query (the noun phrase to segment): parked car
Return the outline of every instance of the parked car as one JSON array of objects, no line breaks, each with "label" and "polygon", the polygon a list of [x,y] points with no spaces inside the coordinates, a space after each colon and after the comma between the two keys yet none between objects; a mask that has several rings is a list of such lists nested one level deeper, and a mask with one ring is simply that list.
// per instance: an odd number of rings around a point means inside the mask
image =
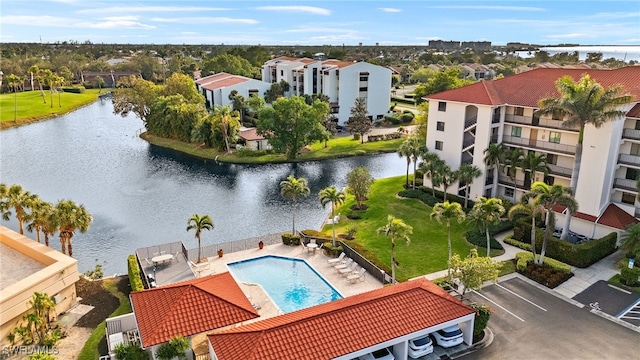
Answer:
[{"label": "parked car", "polygon": [[384,349],[377,350],[371,353],[363,355],[358,358],[361,360],[395,360],[394,356],[393,355],[389,350],[388,348],[382,348]]},{"label": "parked car", "polygon": [[433,352],[433,343],[429,334],[427,334],[422,336],[412,339],[408,341],[409,345],[409,349],[408,353],[409,357],[414,358],[414,359],[429,354]]},{"label": "parked car", "polygon": [[463,334],[461,330],[458,325],[453,325],[432,333],[431,334],[435,340],[437,344],[442,347],[447,348],[459,345],[463,342]]}]

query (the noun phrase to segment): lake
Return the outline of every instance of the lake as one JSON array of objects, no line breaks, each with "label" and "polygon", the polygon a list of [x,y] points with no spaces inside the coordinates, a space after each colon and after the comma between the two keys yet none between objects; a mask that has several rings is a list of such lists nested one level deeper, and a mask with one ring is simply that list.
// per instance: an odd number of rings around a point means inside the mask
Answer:
[{"label": "lake", "polygon": [[[79,260],[79,268],[83,272],[106,260],[105,274],[127,273],[126,257],[137,248],[182,240],[187,248],[195,248],[197,244],[193,232],[186,232],[188,218],[194,214],[208,214],[214,219],[215,229],[202,234],[202,246],[206,245],[291,230],[291,203],[281,197],[279,183],[290,175],[307,178],[312,194],[299,203],[296,218],[296,229],[318,229],[330,209],[321,207],[317,193],[327,186],[336,185],[339,189],[346,185],[346,174],[356,166],[366,166],[375,178],[404,175],[407,161],[394,153],[295,164],[249,165],[222,164],[193,158],[173,151],[150,145],[138,137],[143,128],[142,121],[132,116],[125,118],[113,114],[111,102],[107,100],[97,102],[56,119],[0,131],[0,183],[19,184],[26,190],[39,195],[44,200],[54,203],[61,199],[70,199],[85,206],[95,218],[88,233],[77,233],[73,239],[74,257]],[[4,226],[17,230],[17,221],[1,221]],[[51,239],[52,247],[60,249],[58,236]],[[24,233],[35,240],[35,234]]]}]

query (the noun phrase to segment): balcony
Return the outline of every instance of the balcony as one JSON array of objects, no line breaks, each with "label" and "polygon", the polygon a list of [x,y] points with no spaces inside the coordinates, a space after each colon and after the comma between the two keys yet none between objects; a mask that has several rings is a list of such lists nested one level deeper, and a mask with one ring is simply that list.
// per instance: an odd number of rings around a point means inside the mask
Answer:
[{"label": "balcony", "polygon": [[639,167],[640,167],[640,157],[639,155],[625,154],[619,154],[619,156],[618,163]]},{"label": "balcony", "polygon": [[571,178],[572,172],[572,168],[567,168],[552,164],[548,164],[548,166],[550,170],[550,174],[555,175],[563,176],[564,177]]},{"label": "balcony", "polygon": [[464,140],[462,148],[462,152],[468,151],[475,143],[475,139],[470,139],[465,141]]},{"label": "balcony", "polygon": [[513,180],[507,176],[502,175],[498,175],[498,182],[499,184],[508,186],[512,187],[514,186],[520,189],[526,190],[530,190],[529,188],[525,187],[524,181],[523,180],[519,180],[517,179]]},{"label": "balcony", "polygon": [[614,187],[617,188],[630,191],[636,192],[638,191],[637,187],[637,183],[635,180],[619,178],[615,178],[614,181]]},{"label": "balcony", "polygon": [[559,129],[571,131],[579,131],[579,128],[575,126],[569,127],[565,127],[562,125],[563,121],[548,119],[541,119],[536,117],[522,116],[510,114],[506,114],[505,117],[505,122],[509,123],[513,123],[546,128]]},{"label": "balcony", "polygon": [[477,117],[478,116],[474,117],[465,121],[464,128],[465,132],[466,131],[477,123]]},{"label": "balcony", "polygon": [[549,142],[538,140],[533,139],[510,136],[503,136],[503,142],[514,145],[519,145],[525,147],[546,150],[561,153],[575,155],[576,146]]},{"label": "balcony", "polygon": [[640,130],[625,128],[623,131],[623,138],[626,139],[636,140],[640,140]]}]

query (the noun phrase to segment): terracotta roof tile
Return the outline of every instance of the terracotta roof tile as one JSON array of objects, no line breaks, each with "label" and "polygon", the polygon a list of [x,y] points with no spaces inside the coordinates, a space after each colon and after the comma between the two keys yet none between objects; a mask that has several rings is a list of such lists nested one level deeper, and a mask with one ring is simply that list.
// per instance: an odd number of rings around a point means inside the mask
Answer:
[{"label": "terracotta roof tile", "polygon": [[201,83],[201,87],[208,90],[215,90],[220,89],[238,84],[249,81],[249,79],[245,77],[234,75],[227,75],[229,76],[217,78],[213,80]]},{"label": "terracotta roof tile", "polygon": [[604,225],[619,229],[625,229],[629,225],[634,224],[639,222],[635,217],[629,214],[614,204],[609,204],[609,205],[604,212],[600,217],[597,222]]},{"label": "terracotta roof tile", "polygon": [[202,77],[195,81],[196,84],[203,84],[209,82],[214,81],[218,79],[225,78],[230,76],[232,75],[224,72],[214,74],[203,77]]},{"label": "terracotta roof tile", "polygon": [[428,280],[422,278],[357,295],[227,330],[207,335],[219,360],[316,359],[328,359],[340,356],[467,315],[474,314],[473,310]]},{"label": "terracotta roof tile", "polygon": [[624,91],[633,95],[637,101],[640,97],[640,66],[628,66],[614,70],[586,69],[541,68],[514,75],[501,79],[490,81],[481,81],[467,86],[438,93],[427,96],[428,99],[440,100],[490,105],[500,105],[505,104],[529,107],[537,107],[540,99],[558,95],[555,86],[555,82],[558,78],[568,75],[577,80],[586,73],[590,74],[593,79],[606,88],[616,84],[621,84]]},{"label": "terracotta roof tile", "polygon": [[260,317],[230,274],[226,272],[219,274],[190,280],[130,294],[132,304],[144,348],[165,342],[176,336],[187,336],[216,329]]},{"label": "terracotta roof tile", "polygon": [[242,129],[239,133],[239,137],[249,141],[260,140],[264,140],[265,138],[261,135],[257,134],[257,129],[255,128],[245,128],[247,129]]},{"label": "terracotta roof tile", "polygon": [[634,118],[640,118],[640,103],[637,103],[626,115],[627,117]]}]

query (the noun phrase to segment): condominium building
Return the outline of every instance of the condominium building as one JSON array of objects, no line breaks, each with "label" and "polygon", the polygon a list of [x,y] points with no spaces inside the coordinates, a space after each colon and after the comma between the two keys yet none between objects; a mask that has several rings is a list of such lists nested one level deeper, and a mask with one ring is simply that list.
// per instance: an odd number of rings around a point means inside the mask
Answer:
[{"label": "condominium building", "polygon": [[251,96],[264,96],[264,92],[269,89],[272,84],[238,75],[233,75],[222,72],[197,79],[195,83],[198,90],[205,98],[206,108],[212,108],[216,105],[227,106],[232,106],[232,100],[228,97],[234,90],[246,99]]},{"label": "condominium building", "polygon": [[[428,96],[429,112],[427,148],[441,157],[454,170],[467,162],[481,168],[482,176],[470,183],[470,199],[482,196],[501,196],[516,202],[534,181],[544,181],[549,184],[570,185],[579,133],[579,128],[562,126],[563,119],[557,116],[538,116],[534,113],[541,99],[558,95],[555,85],[556,80],[567,75],[577,79],[586,74],[606,88],[619,83],[625,92],[633,96],[632,102],[619,107],[626,115],[599,128],[589,125],[584,129],[583,150],[575,196],[579,204],[579,212],[573,215],[571,230],[589,237],[598,237],[613,231],[619,231],[629,224],[637,222],[640,215],[640,203],[637,199],[638,192],[636,181],[640,173],[640,66],[630,66],[614,70],[574,69],[538,69],[493,81],[481,81],[468,86]],[[496,172],[484,163],[484,150],[492,143],[502,143],[512,148],[520,148],[526,153],[545,154],[550,171],[546,176],[541,171],[531,176],[520,169],[513,180],[502,171]],[[455,183],[447,192],[463,194],[465,184]],[[564,209],[558,209],[558,226],[564,223]]]},{"label": "condominium building", "polygon": [[354,105],[357,98],[365,99],[368,115],[372,120],[381,119],[387,114],[390,106],[391,70],[387,68],[363,62],[350,62],[335,60],[317,60],[306,58],[279,57],[268,61],[262,66],[262,80],[269,83],[276,83],[284,80],[291,86],[284,96],[323,94],[329,97],[331,113],[338,118],[340,124],[344,124],[349,118],[351,109]]}]

